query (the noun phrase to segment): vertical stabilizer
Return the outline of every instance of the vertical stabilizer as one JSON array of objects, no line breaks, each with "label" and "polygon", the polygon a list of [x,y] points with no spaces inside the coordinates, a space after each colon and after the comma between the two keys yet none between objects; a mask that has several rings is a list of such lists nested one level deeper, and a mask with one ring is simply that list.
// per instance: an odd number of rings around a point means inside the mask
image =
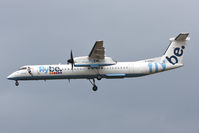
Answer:
[{"label": "vertical stabilizer", "polygon": [[170,39],[171,42],[168,48],[165,53],[161,58],[161,62],[163,62],[167,64],[168,64],[172,65],[170,66],[183,65],[182,62],[182,61],[186,47],[187,47],[187,41],[191,39],[188,37],[189,33],[180,33],[177,37],[173,38]]}]

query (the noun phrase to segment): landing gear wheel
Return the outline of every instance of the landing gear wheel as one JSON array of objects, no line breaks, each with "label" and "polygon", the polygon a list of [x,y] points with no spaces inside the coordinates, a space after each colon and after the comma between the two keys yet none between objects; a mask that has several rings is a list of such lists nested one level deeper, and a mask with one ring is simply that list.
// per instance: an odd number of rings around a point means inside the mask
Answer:
[{"label": "landing gear wheel", "polygon": [[97,86],[95,84],[92,89],[94,90],[92,91],[97,91]]},{"label": "landing gear wheel", "polygon": [[16,86],[19,86],[19,82],[17,80],[15,83]]},{"label": "landing gear wheel", "polygon": [[97,80],[101,80],[102,78],[101,74],[100,76],[99,74],[97,77]]},{"label": "landing gear wheel", "polygon": [[93,89],[92,87],[93,91],[97,91],[98,88],[95,83],[95,79],[94,78],[92,79],[93,81],[92,83],[91,79],[88,79],[93,86]]}]

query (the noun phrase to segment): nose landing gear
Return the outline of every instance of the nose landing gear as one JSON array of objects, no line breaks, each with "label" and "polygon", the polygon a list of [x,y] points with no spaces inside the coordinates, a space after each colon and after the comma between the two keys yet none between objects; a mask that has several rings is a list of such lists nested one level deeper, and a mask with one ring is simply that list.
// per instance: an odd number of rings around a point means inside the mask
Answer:
[{"label": "nose landing gear", "polygon": [[93,80],[92,82],[90,78],[89,80],[90,82],[93,86],[92,90],[93,88],[93,91],[97,91],[98,88],[95,83],[95,79],[93,77],[92,81]]},{"label": "nose landing gear", "polygon": [[18,86],[19,86],[19,83],[16,79],[15,85]]}]

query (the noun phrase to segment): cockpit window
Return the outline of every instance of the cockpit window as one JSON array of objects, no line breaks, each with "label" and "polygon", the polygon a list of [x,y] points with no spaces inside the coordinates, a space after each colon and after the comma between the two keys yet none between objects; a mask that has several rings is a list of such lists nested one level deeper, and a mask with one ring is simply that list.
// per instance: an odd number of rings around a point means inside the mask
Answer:
[{"label": "cockpit window", "polygon": [[27,69],[27,67],[22,67],[18,70],[23,70]]}]

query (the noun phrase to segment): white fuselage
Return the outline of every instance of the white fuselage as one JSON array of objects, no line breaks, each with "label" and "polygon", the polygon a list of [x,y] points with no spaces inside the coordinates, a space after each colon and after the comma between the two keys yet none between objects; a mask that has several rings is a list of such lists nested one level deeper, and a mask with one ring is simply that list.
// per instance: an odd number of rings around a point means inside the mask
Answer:
[{"label": "white fuselage", "polygon": [[[73,71],[71,65],[72,64],[68,64],[48,65],[28,65],[23,67],[19,70],[15,72],[8,76],[8,79],[15,80],[38,80],[59,79],[91,79],[95,78],[99,75],[103,78],[118,78],[133,77],[137,77],[146,75],[163,71],[170,69],[170,65],[162,63],[154,62],[149,62],[146,60],[142,60],[144,61],[130,62],[118,62],[117,64],[108,66],[102,66],[98,68],[84,67],[73,67]],[[176,65],[176,67],[172,67],[172,69],[175,68],[182,66],[183,65]],[[28,67],[29,68],[31,72],[28,71]]]}]

